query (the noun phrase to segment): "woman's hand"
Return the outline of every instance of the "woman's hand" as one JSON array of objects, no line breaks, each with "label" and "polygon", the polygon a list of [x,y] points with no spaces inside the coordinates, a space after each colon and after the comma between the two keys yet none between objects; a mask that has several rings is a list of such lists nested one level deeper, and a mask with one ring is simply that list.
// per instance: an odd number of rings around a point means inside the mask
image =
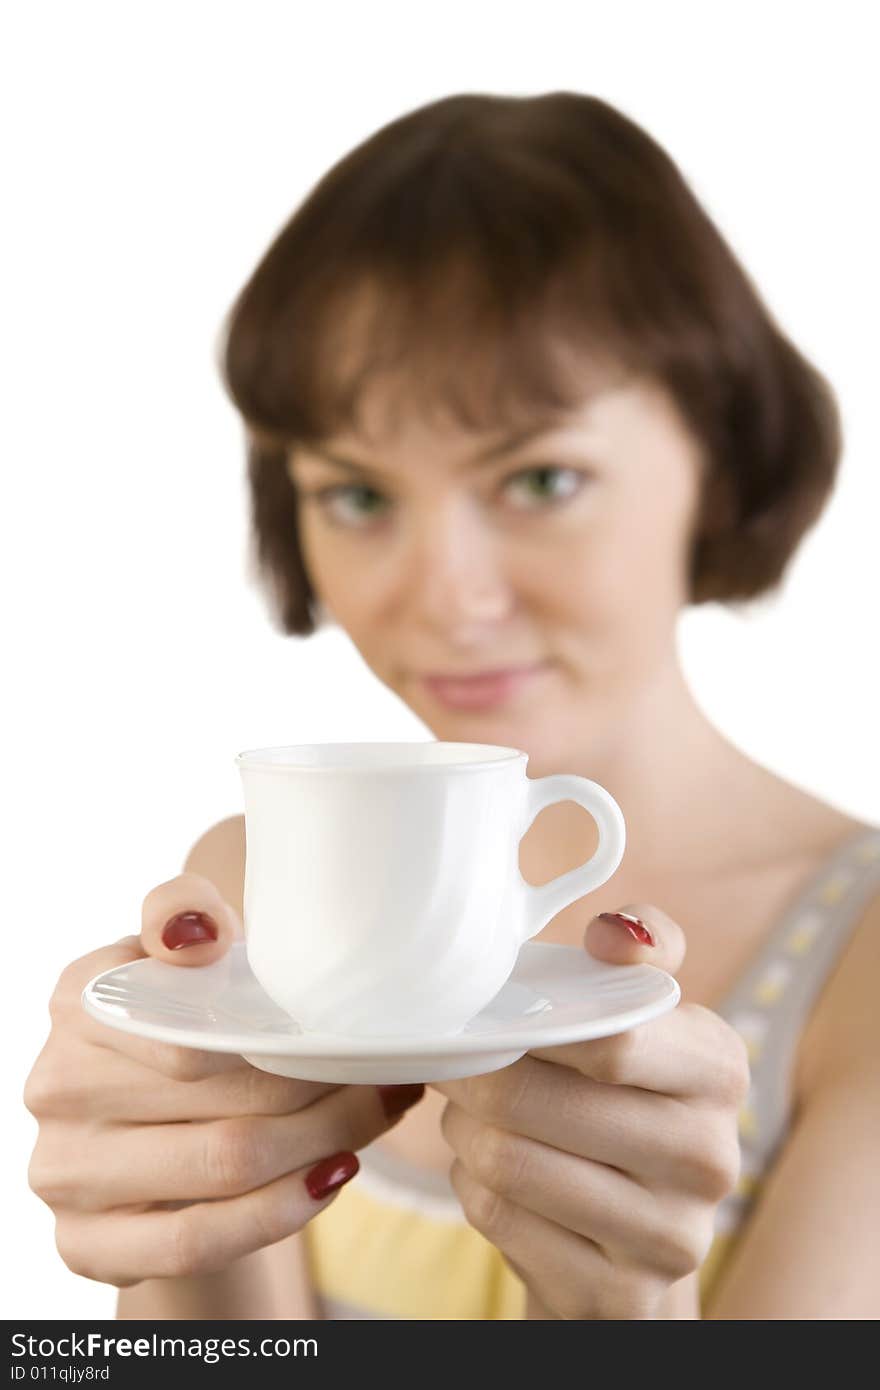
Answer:
[{"label": "woman's hand", "polygon": [[[649,1319],[656,1316],[669,1286],[699,1268],[712,1242],[715,1207],[737,1181],[740,1164],[737,1117],[749,1085],[747,1053],[740,1036],[720,1017],[700,1005],[682,1004],[668,1014],[616,1036],[530,1052],[508,1068],[472,1078],[431,1084],[450,1099],[442,1118],[443,1133],[457,1156],[450,1175],[469,1222],[503,1253],[545,1315],[567,1319]],[[674,974],[686,954],[683,931],[652,905],[634,905],[620,910],[647,923],[657,945],[641,945],[620,925],[598,917],[589,924],[584,945],[601,960],[624,964],[650,962]]]},{"label": "woman's hand", "polygon": [[[188,872],[153,889],[143,901],[142,931],[78,959],[63,971],[50,1003],[51,1032],[24,1086],[24,1103],[40,1123],[29,1171],[30,1186],[55,1213],[58,1253],[74,1273],[122,1288],[148,1278],[216,1273],[240,1257],[295,1233],[324,1208],[359,1167],[352,1153],[392,1126],[424,1090],[416,1086],[379,1088],[311,1083],[261,1072],[238,1057],[149,1041],[97,1023],[82,1009],[81,991],[97,973],[148,955],[181,966],[201,966],[219,959],[242,930],[240,920],[209,879]],[[162,940],[165,923],[183,913],[183,929],[197,925],[196,913],[209,915],[218,937],[170,947]]]}]

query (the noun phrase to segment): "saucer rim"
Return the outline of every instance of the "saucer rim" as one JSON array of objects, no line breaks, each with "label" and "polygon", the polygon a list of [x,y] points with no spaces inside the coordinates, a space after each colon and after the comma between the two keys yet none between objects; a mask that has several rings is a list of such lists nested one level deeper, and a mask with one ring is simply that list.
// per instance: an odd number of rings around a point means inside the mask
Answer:
[{"label": "saucer rim", "polygon": [[[533,1023],[521,1021],[502,1033],[457,1033],[438,1037],[370,1035],[345,1036],[313,1033],[267,1035],[226,1033],[205,1036],[201,1030],[140,1021],[113,1013],[91,995],[96,985],[122,971],[136,969],[148,961],[174,969],[180,968],[148,957],[109,968],[93,977],[83,989],[80,1002],[91,1018],[115,1029],[151,1040],[203,1051],[268,1056],[310,1057],[344,1060],[358,1057],[391,1061],[401,1058],[462,1055],[511,1049],[562,1045],[623,1032],[672,1010],[681,1000],[680,986],[672,975],[653,964],[611,965],[587,956],[583,948],[554,943],[530,941],[523,944],[509,982],[513,982],[522,956],[558,951],[615,971],[660,977],[655,981],[656,995],[649,1001],[604,1017],[538,1026],[541,1015],[533,1015]],[[230,949],[247,968],[244,941],[234,941]],[[221,966],[231,958],[224,956],[213,965]]]}]

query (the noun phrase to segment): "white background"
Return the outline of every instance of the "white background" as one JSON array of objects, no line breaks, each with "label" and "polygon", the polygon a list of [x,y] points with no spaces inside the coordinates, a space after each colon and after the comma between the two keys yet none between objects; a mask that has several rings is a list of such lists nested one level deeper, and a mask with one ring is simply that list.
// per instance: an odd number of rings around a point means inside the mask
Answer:
[{"label": "white background", "polygon": [[738,613],[712,606],[684,615],[681,651],[697,695],[718,724],[756,758],[851,813],[880,822],[875,732],[879,690],[875,663],[878,485],[876,136],[880,111],[868,30],[872,5],[781,3],[449,3],[436,6],[270,3],[23,3],[6,5],[0,77],[4,137],[2,291],[2,556],[5,609],[4,770],[6,968],[4,982],[4,1317],[112,1317],[116,1291],[70,1274],[55,1251],[52,1214],[29,1190],[25,1176],[37,1126],[20,1102],[22,1084],[47,1034],[46,1001],[65,962],[139,928],[144,893],[179,872],[188,847],[211,822],[243,809],[234,755],[241,748],[305,740],[423,738],[429,731],[370,673],[338,630],[309,641],[282,638],[245,571],[246,497],[240,425],[214,370],[215,337],[230,301],[268,243],[320,173],[380,124],[426,101],[465,89],[523,95],[566,88],[603,96],[644,126],[677,160],[788,331],[837,387],[848,441],[840,486],[777,598]]}]

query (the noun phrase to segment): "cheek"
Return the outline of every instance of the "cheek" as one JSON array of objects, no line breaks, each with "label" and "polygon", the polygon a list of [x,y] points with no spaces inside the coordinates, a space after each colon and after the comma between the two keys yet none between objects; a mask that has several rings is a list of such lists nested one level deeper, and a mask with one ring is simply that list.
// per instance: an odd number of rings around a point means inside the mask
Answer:
[{"label": "cheek", "polygon": [[350,543],[340,539],[318,521],[311,523],[307,508],[300,521],[299,541],[302,560],[312,586],[317,595],[332,611],[336,619],[346,627],[351,616],[364,607],[365,589],[359,567],[353,564],[352,547]]},{"label": "cheek", "polygon": [[683,477],[672,471],[666,478],[666,486],[646,487],[636,495],[622,498],[605,532],[609,547],[617,552],[620,559],[625,558],[632,582],[637,585],[644,601],[653,606],[678,605],[685,597],[687,566],[695,501],[689,476]]},{"label": "cheek", "polygon": [[577,536],[569,537],[564,545],[557,547],[537,573],[543,573],[545,593],[553,586],[560,600],[575,618],[594,630],[610,627],[622,633],[657,624],[662,615],[674,614],[686,600],[687,550],[690,520],[685,508],[651,507],[636,503],[608,508]]}]

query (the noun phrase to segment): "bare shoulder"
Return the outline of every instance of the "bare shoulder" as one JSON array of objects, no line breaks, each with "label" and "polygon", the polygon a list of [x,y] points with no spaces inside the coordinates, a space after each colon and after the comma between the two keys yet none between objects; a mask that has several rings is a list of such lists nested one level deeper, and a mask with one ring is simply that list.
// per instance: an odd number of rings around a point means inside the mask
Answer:
[{"label": "bare shoulder", "polygon": [[244,814],[227,817],[216,823],[203,833],[190,849],[185,859],[184,871],[199,874],[209,879],[241,916],[243,912],[245,849],[246,843]]},{"label": "bare shoulder", "polygon": [[880,1010],[876,1007],[880,993],[880,892],[867,903],[851,936],[817,1001],[803,1035],[798,1057],[796,1087],[798,1097],[803,1102],[831,1082],[855,1077],[880,1054]]}]

